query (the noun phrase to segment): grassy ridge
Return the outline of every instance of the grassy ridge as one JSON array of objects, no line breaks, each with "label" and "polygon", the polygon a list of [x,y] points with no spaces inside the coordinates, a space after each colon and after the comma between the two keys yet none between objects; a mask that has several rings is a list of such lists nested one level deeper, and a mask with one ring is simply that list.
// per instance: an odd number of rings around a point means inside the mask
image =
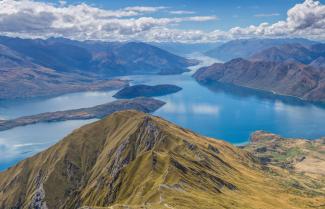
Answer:
[{"label": "grassy ridge", "polygon": [[[0,174],[0,208],[4,209],[9,207],[24,208],[126,208],[148,208],[157,209],[161,208],[200,209],[223,208],[313,208],[321,207],[324,193],[320,192],[308,193],[308,188],[297,189],[291,181],[300,179],[283,168],[273,165],[273,169],[260,163],[259,159],[249,152],[222,141],[200,136],[190,131],[177,126],[160,118],[134,111],[125,111],[115,113],[104,119],[78,129],[49,149],[21,162],[17,165]],[[322,182],[312,179],[323,187]],[[306,179],[306,184],[311,183]]]}]

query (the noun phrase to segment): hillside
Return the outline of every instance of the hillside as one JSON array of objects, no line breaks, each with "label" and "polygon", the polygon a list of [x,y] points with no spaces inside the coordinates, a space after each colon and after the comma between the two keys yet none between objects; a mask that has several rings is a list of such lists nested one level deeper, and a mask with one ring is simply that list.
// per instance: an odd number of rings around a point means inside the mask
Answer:
[{"label": "hillside", "polygon": [[239,58],[230,61],[224,64],[214,64],[208,67],[201,68],[193,75],[196,80],[202,84],[211,85],[218,83],[225,83],[249,88],[262,90],[274,93],[275,94],[297,97],[304,100],[312,101],[325,102],[325,71],[319,68],[314,68],[314,67],[294,62],[281,62],[259,61],[250,61]]},{"label": "hillside", "polygon": [[145,43],[137,42],[100,42],[88,41],[84,42],[76,41],[60,38],[51,38],[46,40],[38,39],[25,39],[6,37],[1,36],[0,39],[0,44],[4,45],[11,49],[20,53],[29,58],[33,62],[41,66],[53,69],[59,72],[75,72],[87,74],[91,73],[109,76],[143,74],[178,74],[187,71],[187,67],[196,64],[196,61],[186,59]]},{"label": "hillside", "polygon": [[200,136],[188,130],[183,129],[160,118],[133,111],[116,112],[104,119],[77,129],[58,143],[45,151],[23,161],[11,168],[0,174],[0,208],[49,208],[127,208],[179,208],[183,209],[240,208],[313,208],[321,207],[324,192],[311,192],[312,183],[304,189],[283,184],[292,180],[290,174],[280,175],[284,170],[270,172],[264,168],[253,155],[225,142]]},{"label": "hillside", "polygon": [[239,58],[244,58],[246,59],[250,57],[254,54],[269,48],[285,44],[300,44],[304,46],[308,46],[317,43],[306,39],[300,39],[294,38],[296,39],[241,39],[230,41],[222,45],[210,50],[206,52],[206,55],[225,61],[228,61],[232,59]]}]

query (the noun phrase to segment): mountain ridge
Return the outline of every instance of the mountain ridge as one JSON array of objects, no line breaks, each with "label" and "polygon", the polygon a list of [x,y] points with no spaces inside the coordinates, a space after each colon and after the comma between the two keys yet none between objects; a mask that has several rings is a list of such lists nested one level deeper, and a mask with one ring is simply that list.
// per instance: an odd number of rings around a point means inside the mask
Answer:
[{"label": "mountain ridge", "polygon": [[134,111],[125,111],[115,113],[100,121],[81,127],[50,148],[13,166],[0,174],[0,209],[9,207],[47,209],[58,208],[121,208],[125,207],[138,208],[201,208],[227,208],[231,207],[240,208],[308,208],[315,207],[321,204],[320,196],[316,194],[312,196],[294,193],[294,189],[283,187],[277,176],[273,176],[264,171],[256,158],[248,152],[222,141],[200,136],[195,133],[172,124],[160,118]]},{"label": "mountain ridge", "polygon": [[116,76],[138,74],[178,74],[187,71],[187,67],[197,63],[195,62],[173,54],[154,46],[140,42],[119,42],[77,41],[61,38],[39,39],[25,39],[6,37],[2,36],[0,39],[0,44],[4,45],[28,57],[37,64],[49,68],[51,68],[59,72],[72,72],[90,74],[94,73],[109,76]]}]

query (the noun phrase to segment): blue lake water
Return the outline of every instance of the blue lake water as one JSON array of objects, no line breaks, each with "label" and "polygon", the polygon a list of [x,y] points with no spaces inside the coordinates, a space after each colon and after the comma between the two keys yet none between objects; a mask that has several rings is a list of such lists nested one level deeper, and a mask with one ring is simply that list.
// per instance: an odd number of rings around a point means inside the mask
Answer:
[{"label": "blue lake water", "polygon": [[[325,106],[317,105],[298,101],[290,98],[278,97],[260,92],[255,92],[243,89],[226,86],[216,86],[208,88],[199,84],[191,77],[191,72],[180,75],[160,76],[156,75],[134,76],[127,76],[123,78],[132,80],[131,84],[174,84],[183,88],[181,92],[157,98],[168,103],[153,114],[162,117],[179,125],[204,135],[228,141],[235,144],[246,143],[250,134],[256,130],[264,130],[282,135],[286,137],[297,137],[313,139],[325,136]],[[0,171],[14,164],[18,161],[45,149],[52,145],[76,128],[96,120],[81,120],[50,123],[44,123],[31,125],[0,132]],[[44,112],[70,109],[97,105],[115,100],[112,95],[116,92],[86,92],[69,94],[52,98],[15,101],[0,101],[0,118],[12,118]],[[202,59],[204,62],[200,65],[207,65],[216,60]],[[196,70],[199,65],[191,69]]]}]

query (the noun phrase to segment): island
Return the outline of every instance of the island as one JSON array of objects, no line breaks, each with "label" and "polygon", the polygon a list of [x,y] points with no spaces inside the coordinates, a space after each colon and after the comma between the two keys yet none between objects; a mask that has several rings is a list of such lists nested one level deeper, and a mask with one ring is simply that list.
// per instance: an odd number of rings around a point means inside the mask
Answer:
[{"label": "island", "polygon": [[117,92],[113,97],[120,99],[129,99],[139,97],[149,97],[162,96],[178,92],[178,91],[182,90],[182,88],[175,85],[166,84],[163,84],[159,85],[152,86],[148,85],[140,85],[128,86]]},{"label": "island", "polygon": [[51,112],[44,113],[28,116],[20,117],[15,119],[9,120],[0,120],[0,131],[8,130],[15,127],[28,125],[37,123],[46,122],[54,122],[70,120],[81,120],[97,118],[103,118],[106,116],[118,111],[131,109],[147,113],[151,113],[158,109],[165,104],[165,102],[158,100],[150,98],[135,98],[137,99],[125,100],[119,100],[112,102],[87,108],[83,108],[63,111]]}]

